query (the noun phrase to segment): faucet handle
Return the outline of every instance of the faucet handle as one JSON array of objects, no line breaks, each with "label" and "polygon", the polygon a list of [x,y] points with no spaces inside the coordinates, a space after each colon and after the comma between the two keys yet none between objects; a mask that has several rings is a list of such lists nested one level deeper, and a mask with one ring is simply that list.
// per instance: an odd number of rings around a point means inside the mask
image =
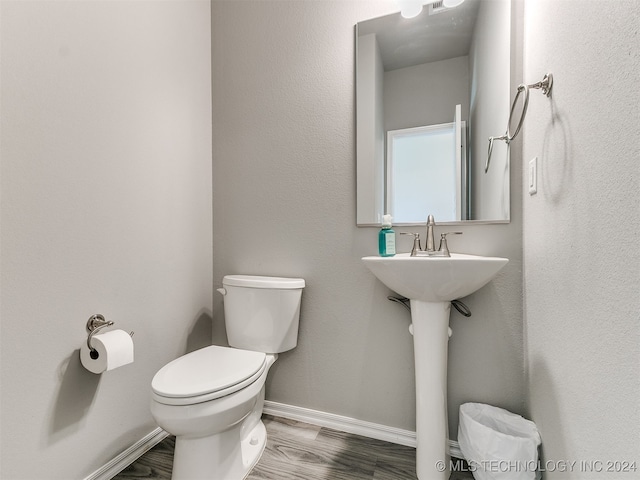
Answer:
[{"label": "faucet handle", "polygon": [[421,249],[420,239],[420,235],[419,233],[407,232],[400,232],[401,235],[413,235],[414,237],[412,249],[410,255],[411,256],[416,256],[418,251],[422,250]]},{"label": "faucet handle", "polygon": [[459,231],[455,231],[453,232],[449,232],[441,233],[440,245],[438,251],[438,256],[450,257],[450,253],[448,247],[446,237],[447,235],[452,234],[456,235],[463,234],[463,232]]}]

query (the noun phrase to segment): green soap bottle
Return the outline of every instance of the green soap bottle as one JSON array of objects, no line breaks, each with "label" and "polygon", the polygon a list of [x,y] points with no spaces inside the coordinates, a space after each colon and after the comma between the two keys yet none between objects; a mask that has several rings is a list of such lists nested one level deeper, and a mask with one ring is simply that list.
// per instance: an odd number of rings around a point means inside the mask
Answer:
[{"label": "green soap bottle", "polygon": [[388,257],[396,255],[395,234],[392,228],[392,219],[391,215],[387,214],[383,216],[382,227],[379,233],[379,255],[383,257]]}]

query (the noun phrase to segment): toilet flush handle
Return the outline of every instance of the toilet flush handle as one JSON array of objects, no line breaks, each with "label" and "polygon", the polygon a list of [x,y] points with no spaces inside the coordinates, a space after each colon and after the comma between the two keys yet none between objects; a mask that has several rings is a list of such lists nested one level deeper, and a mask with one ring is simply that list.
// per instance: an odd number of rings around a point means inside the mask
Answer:
[{"label": "toilet flush handle", "polygon": [[227,292],[225,288],[218,288],[217,290],[220,294],[225,295],[227,294]]}]

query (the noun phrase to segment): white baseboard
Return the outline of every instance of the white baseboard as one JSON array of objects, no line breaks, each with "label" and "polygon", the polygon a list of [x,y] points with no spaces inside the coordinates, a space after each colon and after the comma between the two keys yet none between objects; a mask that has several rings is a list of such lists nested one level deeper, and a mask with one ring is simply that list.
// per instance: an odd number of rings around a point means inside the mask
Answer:
[{"label": "white baseboard", "polygon": [[143,438],[134,444],[103,466],[85,478],[84,480],[109,480],[127,467],[149,450],[166,438],[170,434],[158,427]]},{"label": "white baseboard", "polygon": [[[264,413],[341,431],[415,448],[416,444],[416,432],[405,430],[343,416],[275,402],[266,400],[264,406]],[[449,450],[452,457],[464,459],[457,442],[449,439]]]}]

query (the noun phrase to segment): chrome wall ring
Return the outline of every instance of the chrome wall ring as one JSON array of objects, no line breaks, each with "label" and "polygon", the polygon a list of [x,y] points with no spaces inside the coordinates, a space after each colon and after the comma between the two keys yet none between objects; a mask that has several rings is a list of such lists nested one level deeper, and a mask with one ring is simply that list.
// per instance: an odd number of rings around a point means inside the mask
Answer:
[{"label": "chrome wall ring", "polygon": [[[494,140],[502,140],[508,145],[516,138],[520,131],[524,122],[528,106],[529,98],[529,89],[540,89],[545,96],[550,97],[553,81],[553,76],[549,73],[544,76],[542,81],[530,85],[522,84],[518,86],[516,95],[511,106],[506,132],[504,135],[497,137],[489,137],[489,143],[487,159],[485,163],[485,173],[488,173],[493,147]],[[519,121],[513,134],[511,134],[511,126],[519,95],[524,92],[523,106]]]}]

